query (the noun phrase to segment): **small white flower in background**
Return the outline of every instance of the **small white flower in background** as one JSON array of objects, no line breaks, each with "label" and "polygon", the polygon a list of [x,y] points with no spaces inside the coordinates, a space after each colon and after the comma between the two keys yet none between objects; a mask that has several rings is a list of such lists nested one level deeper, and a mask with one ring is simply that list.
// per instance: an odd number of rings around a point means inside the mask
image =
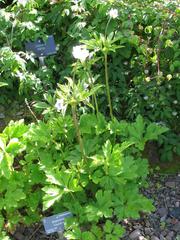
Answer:
[{"label": "small white flower in background", "polygon": [[158,122],[154,122],[156,123],[156,125],[166,126],[166,124],[162,121]]},{"label": "small white flower in background", "polygon": [[144,100],[148,100],[148,96],[144,96]]},{"label": "small white flower in background", "polygon": [[89,55],[90,54],[85,45],[81,45],[73,47],[73,49],[72,53],[75,59],[78,59],[82,62],[84,62]]},{"label": "small white flower in background", "polygon": [[118,17],[118,10],[116,9],[111,9],[109,12],[110,19],[111,18],[113,18],[114,19]]},{"label": "small white flower in background", "polygon": [[150,77],[147,77],[145,78],[146,82],[150,82]]},{"label": "small white flower in background", "polygon": [[170,89],[173,87],[169,84],[168,87]]},{"label": "small white flower in background", "polygon": [[172,79],[172,75],[170,74],[169,73],[166,77],[168,81]]},{"label": "small white flower in background", "polygon": [[179,102],[176,100],[174,100],[173,103],[176,104]]},{"label": "small white flower in background", "polygon": [[130,73],[127,71],[126,70],[125,75],[128,75]]},{"label": "small white flower in background", "polygon": [[64,9],[64,14],[67,16],[69,16],[70,12],[69,9]]},{"label": "small white flower in background", "polygon": [[55,107],[59,113],[61,111],[64,116],[66,111],[67,106],[63,104],[65,103],[64,102],[63,99],[57,99],[55,106]]},{"label": "small white flower in background", "polygon": [[144,72],[146,73],[144,74],[148,74],[149,72],[150,71],[146,69]]},{"label": "small white flower in background", "polygon": [[151,104],[150,107],[153,108],[154,108],[154,104]]},{"label": "small white flower in background", "polygon": [[79,22],[77,25],[79,29],[83,29],[87,24],[86,22]]},{"label": "small white flower in background", "polygon": [[176,110],[175,112],[174,110],[172,113],[173,116],[176,116],[177,114]]},{"label": "small white flower in background", "polygon": [[18,3],[24,6],[25,8],[25,6],[28,2],[30,0],[18,0]]},{"label": "small white flower in background", "polygon": [[127,65],[128,65],[128,62],[126,61],[122,64]]}]

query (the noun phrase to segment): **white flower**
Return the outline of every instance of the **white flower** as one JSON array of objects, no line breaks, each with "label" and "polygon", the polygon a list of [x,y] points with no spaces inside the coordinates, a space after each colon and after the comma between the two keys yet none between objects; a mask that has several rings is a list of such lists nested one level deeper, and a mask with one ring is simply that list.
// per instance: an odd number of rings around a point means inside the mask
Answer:
[{"label": "white flower", "polygon": [[68,16],[69,16],[70,12],[69,9],[64,9],[64,14]]},{"label": "white flower", "polygon": [[63,99],[57,99],[55,106],[55,107],[59,113],[61,111],[64,116],[66,111],[67,106],[63,104],[65,103],[64,102]]},{"label": "white flower", "polygon": [[150,107],[153,108],[154,108],[154,104],[151,104]]},{"label": "white flower", "polygon": [[89,84],[85,83],[83,85],[84,90],[87,90],[89,86]]},{"label": "white flower", "polygon": [[118,10],[116,9],[111,9],[109,12],[110,19],[111,18],[113,18],[114,19],[118,17]]},{"label": "white flower", "polygon": [[147,68],[144,72],[146,73],[144,74],[148,74],[149,72],[149,70]]},{"label": "white flower", "polygon": [[125,75],[128,75],[130,73],[127,71],[126,70]]},{"label": "white flower", "polygon": [[174,100],[173,103],[176,104],[179,102],[176,100]]},{"label": "white flower", "polygon": [[157,126],[158,125],[166,126],[166,125],[163,121],[159,121],[161,122],[155,122]]},{"label": "white flower", "polygon": [[84,22],[79,22],[77,25],[79,29],[83,29],[86,25],[88,23]]},{"label": "white flower", "polygon": [[170,90],[172,86],[169,84],[168,83],[168,87]]},{"label": "white flower", "polygon": [[18,3],[24,6],[25,8],[25,6],[28,2],[30,0],[18,0]]},{"label": "white flower", "polygon": [[165,77],[169,80],[168,81],[172,79],[172,76],[173,75],[169,74]]},{"label": "white flower", "polygon": [[124,65],[128,65],[128,62],[126,61],[125,60]]},{"label": "white flower", "polygon": [[82,62],[84,62],[89,55],[89,51],[87,49],[85,45],[81,45],[73,47],[73,49],[72,53],[74,57],[74,58],[78,59]]},{"label": "white flower", "polygon": [[148,100],[148,96],[144,96],[144,100]]},{"label": "white flower", "polygon": [[176,116],[177,114],[176,110],[175,112],[174,110],[172,113],[173,116]]},{"label": "white flower", "polygon": [[150,77],[147,77],[145,78],[146,82],[150,82]]}]

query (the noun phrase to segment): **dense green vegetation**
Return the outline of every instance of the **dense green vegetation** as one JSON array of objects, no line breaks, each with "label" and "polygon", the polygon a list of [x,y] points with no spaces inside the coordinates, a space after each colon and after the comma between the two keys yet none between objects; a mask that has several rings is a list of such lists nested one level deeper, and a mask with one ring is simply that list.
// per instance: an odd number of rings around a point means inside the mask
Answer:
[{"label": "dense green vegetation", "polygon": [[[163,1],[113,0],[109,1],[85,0],[74,1],[66,0],[62,1],[50,0],[20,0],[12,2],[0,1],[1,6],[0,13],[0,104],[5,106],[15,99],[22,102],[26,99],[33,104],[32,114],[36,121],[29,124],[22,121],[10,122],[0,135],[0,227],[1,231],[0,238],[6,240],[19,223],[30,224],[39,221],[46,211],[57,213],[69,210],[74,214],[66,223],[66,229],[65,236],[69,239],[119,239],[125,231],[118,223],[121,219],[130,218],[138,218],[140,211],[148,212],[154,210],[151,201],[140,194],[138,189],[147,185],[146,178],[149,172],[148,161],[142,157],[145,145],[148,141],[157,141],[162,162],[172,160],[174,153],[179,156],[179,115],[180,87],[179,80],[180,60],[179,36],[180,22],[180,11],[177,1]],[[46,40],[48,35],[53,35],[57,46],[57,54],[45,58],[45,66],[40,66],[38,58],[34,55],[25,51],[25,43],[40,38]],[[39,121],[38,115],[43,115]]]}]

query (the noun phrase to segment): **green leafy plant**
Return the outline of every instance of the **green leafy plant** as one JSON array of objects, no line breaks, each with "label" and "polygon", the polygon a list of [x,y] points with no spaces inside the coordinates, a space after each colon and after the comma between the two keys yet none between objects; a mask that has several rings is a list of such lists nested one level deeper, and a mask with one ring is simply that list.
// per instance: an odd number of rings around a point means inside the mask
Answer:
[{"label": "green leafy plant", "polygon": [[[10,122],[9,126],[5,128],[2,134],[0,134],[0,182],[1,186],[0,193],[0,230],[0,237],[3,239],[9,238],[4,235],[5,229],[7,232],[15,229],[18,223],[31,223],[39,219],[40,215],[36,211],[39,203],[40,197],[40,192],[38,192],[38,187],[36,192],[33,192],[32,186],[34,186],[35,178],[34,180],[36,169],[35,165],[28,163],[24,161],[23,154],[26,149],[26,142],[24,136],[27,132],[29,128],[25,125],[23,121],[17,122]],[[24,206],[26,208],[25,213],[23,210]]]},{"label": "green leafy plant", "polygon": [[[50,118],[47,123],[40,121],[27,126],[21,121],[15,123],[11,122],[1,135],[0,161],[1,203],[1,226],[5,231],[3,221],[6,221],[6,231],[10,231],[19,223],[24,223],[28,224],[37,220],[41,215],[40,201],[43,201],[43,211],[53,206],[54,212],[68,210],[72,212],[74,216],[71,220],[71,224],[67,226],[67,237],[70,239],[85,239],[85,236],[89,236],[93,239],[98,234],[104,236],[108,239],[116,239],[122,235],[124,231],[119,225],[113,225],[109,223],[115,219],[118,221],[126,218],[139,218],[139,211],[150,212],[153,208],[151,201],[147,199],[139,193],[139,186],[142,186],[148,173],[148,164],[146,160],[141,158],[137,153],[143,150],[144,145],[147,140],[155,139],[168,129],[159,126],[149,125],[145,126],[143,119],[139,116],[135,123],[119,122],[115,119],[108,123],[102,115],[86,114],[81,116],[78,121],[78,125],[83,141],[83,156],[79,142],[76,138],[76,129],[74,129],[74,121],[71,115],[64,116],[60,114],[57,117]],[[141,137],[136,138],[133,134],[132,128],[136,130]],[[115,122],[118,126],[117,131],[112,131]],[[100,230],[93,228],[94,224],[98,225]],[[122,136],[118,129],[124,129]],[[134,155],[134,146],[136,146],[136,155]],[[132,136],[128,137],[131,132]]]},{"label": "green leafy plant", "polygon": [[158,141],[158,144],[160,148],[160,151],[161,161],[165,162],[168,161],[172,161],[175,154],[178,156],[180,156],[180,141],[179,136],[170,132],[166,134],[161,136]]}]

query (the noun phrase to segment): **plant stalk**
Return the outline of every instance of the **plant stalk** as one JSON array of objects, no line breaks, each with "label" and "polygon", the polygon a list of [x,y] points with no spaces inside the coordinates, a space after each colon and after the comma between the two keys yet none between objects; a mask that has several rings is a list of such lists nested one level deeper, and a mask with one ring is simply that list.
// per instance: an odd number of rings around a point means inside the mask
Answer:
[{"label": "plant stalk", "polygon": [[77,140],[79,144],[81,153],[84,159],[86,159],[85,155],[84,150],[83,140],[82,139],[80,130],[78,122],[77,115],[76,111],[77,109],[76,105],[72,105],[71,107],[72,111],[72,115],[74,124],[76,130]]},{"label": "plant stalk", "polygon": [[[95,93],[92,95],[94,104],[95,104],[96,114],[100,113],[99,112],[98,104],[96,94]],[[93,87],[93,82],[92,77],[90,71],[88,71],[88,73],[90,80],[90,86],[92,90]]]},{"label": "plant stalk", "polygon": [[106,88],[107,95],[109,107],[111,120],[112,118],[113,120],[113,115],[112,106],[110,93],[109,82],[108,69],[107,54],[108,53],[104,53],[104,59],[105,63],[104,61],[105,69],[105,74]]}]

